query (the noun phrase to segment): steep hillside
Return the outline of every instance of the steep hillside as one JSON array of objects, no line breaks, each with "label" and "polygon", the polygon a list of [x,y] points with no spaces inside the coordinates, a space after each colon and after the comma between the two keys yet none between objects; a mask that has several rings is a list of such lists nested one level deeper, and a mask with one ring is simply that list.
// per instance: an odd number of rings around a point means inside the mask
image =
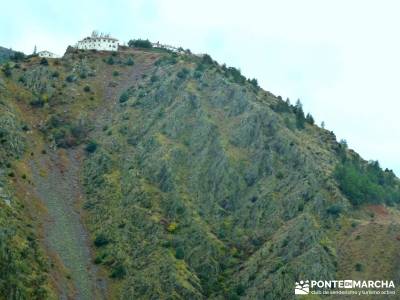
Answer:
[{"label": "steep hillside", "polygon": [[[46,297],[76,295],[84,300],[104,293],[105,298],[132,299],[292,299],[295,281],[301,279],[399,279],[399,216],[400,186],[398,180],[390,170],[383,171],[377,163],[364,161],[344,143],[338,143],[334,134],[313,124],[312,116],[305,117],[300,103],[293,105],[259,88],[255,80],[246,80],[238,70],[219,65],[208,56],[199,57],[189,54],[177,54],[157,49],[123,49],[117,53],[79,52],[70,48],[62,59],[52,60],[29,58],[0,75],[2,118],[13,112],[13,117],[2,123],[4,158],[1,169],[7,190],[22,195],[21,199],[1,204],[11,212],[0,217],[1,230],[18,232],[21,242],[1,242],[0,246],[10,248],[4,253],[19,253],[21,245],[33,239],[28,234],[42,236],[27,255],[9,257],[12,262],[22,267],[32,265],[37,267],[14,272],[25,278],[41,277],[40,283],[27,281],[24,297],[30,299],[31,288],[38,284]],[[24,225],[30,217],[39,220],[28,227]],[[16,221],[12,214],[18,214],[21,221]],[[16,277],[4,277],[6,283]]]}]

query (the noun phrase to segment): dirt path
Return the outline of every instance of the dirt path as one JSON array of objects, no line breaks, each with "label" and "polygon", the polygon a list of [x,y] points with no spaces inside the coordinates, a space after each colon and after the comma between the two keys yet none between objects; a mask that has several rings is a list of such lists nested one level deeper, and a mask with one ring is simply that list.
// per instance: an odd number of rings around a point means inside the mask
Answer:
[{"label": "dirt path", "polygon": [[[44,225],[45,235],[45,242],[50,251],[56,254],[67,270],[73,285],[75,288],[73,299],[105,299],[105,282],[96,276],[97,273],[96,266],[92,264],[92,259],[86,231],[82,223],[77,207],[81,197],[81,190],[79,180],[79,173],[80,159],[78,150],[60,151],[54,151],[48,150],[47,154],[42,154],[31,162],[33,179],[37,196],[41,199],[47,208],[49,219]],[[71,294],[70,291],[62,290],[60,295],[61,299],[69,299]],[[65,289],[66,284],[61,284],[61,289]]]}]

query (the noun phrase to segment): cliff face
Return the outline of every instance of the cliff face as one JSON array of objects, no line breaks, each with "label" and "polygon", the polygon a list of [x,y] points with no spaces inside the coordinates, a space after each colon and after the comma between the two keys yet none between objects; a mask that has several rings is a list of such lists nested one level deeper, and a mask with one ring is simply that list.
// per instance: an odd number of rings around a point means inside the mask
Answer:
[{"label": "cliff face", "polygon": [[[7,138],[6,145],[25,145],[8,161],[28,163],[33,148],[62,153],[80,152],[84,158],[77,160],[83,193],[79,206],[93,242],[94,260],[109,277],[109,293],[125,299],[289,299],[293,297],[294,282],[301,279],[379,278],[383,277],[397,279],[398,258],[396,232],[399,226],[397,208],[399,185],[393,174],[365,162],[343,144],[337,143],[333,133],[313,125],[312,119],[304,117],[300,105],[292,106],[258,87],[255,81],[246,81],[237,70],[218,65],[207,56],[180,55],[155,49],[143,50],[124,49],[117,53],[76,52],[71,49],[62,59],[45,61],[34,58],[24,62],[8,76],[1,79],[3,102],[19,112],[17,119],[27,125],[12,138],[23,141],[26,135],[35,136],[24,142],[13,143]],[[387,187],[391,192],[390,197],[378,191],[370,200],[370,189],[363,190],[359,182],[359,194],[350,193],[343,179],[355,172],[368,176],[368,185]],[[374,240],[374,229],[390,250],[379,256],[379,272],[374,272],[377,263],[369,259],[380,251],[378,246],[362,247]],[[8,186],[15,191],[27,189],[28,184],[12,166],[2,166],[3,170],[14,171],[16,178],[8,179]],[[56,275],[50,274],[47,284],[49,292],[53,289],[49,283]],[[354,195],[360,199],[355,207]]]}]

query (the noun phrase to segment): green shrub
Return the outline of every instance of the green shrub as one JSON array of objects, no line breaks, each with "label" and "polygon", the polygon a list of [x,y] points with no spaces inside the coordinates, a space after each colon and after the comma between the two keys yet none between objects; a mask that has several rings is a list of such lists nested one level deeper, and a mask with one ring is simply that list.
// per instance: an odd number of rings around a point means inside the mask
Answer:
[{"label": "green shrub", "polygon": [[139,48],[152,48],[152,44],[151,43],[148,39],[144,40],[140,39],[135,39],[137,40],[131,40],[128,42],[128,46],[134,48],[132,47]]},{"label": "green shrub", "polygon": [[236,287],[236,291],[237,295],[242,296],[245,294],[245,288],[243,284],[240,284]]},{"label": "green shrub", "polygon": [[177,77],[183,79],[185,79],[189,73],[189,70],[187,68],[183,68],[177,73]]},{"label": "green shrub", "polygon": [[76,76],[72,75],[68,75],[65,80],[70,83],[75,82],[77,80]]},{"label": "green shrub", "polygon": [[202,57],[201,63],[204,64],[209,65],[214,64],[214,62],[210,55],[206,54],[205,53]]},{"label": "green shrub", "polygon": [[246,78],[242,75],[240,70],[233,67],[228,67],[226,70],[226,74],[236,83],[240,84],[244,84],[246,80]]},{"label": "green shrub", "polygon": [[110,65],[113,65],[115,62],[113,57],[111,56],[110,56],[106,59],[106,63]]},{"label": "green shrub", "polygon": [[158,81],[159,79],[160,78],[156,75],[152,75],[150,79],[152,83],[154,83]]},{"label": "green shrub", "polygon": [[97,149],[98,145],[96,142],[92,141],[90,141],[86,146],[85,148],[86,152],[90,153],[94,153]]},{"label": "green shrub", "polygon": [[358,273],[359,272],[363,271],[363,265],[360,263],[356,263],[355,265],[355,269]]},{"label": "green shrub", "polygon": [[124,266],[120,263],[119,263],[112,268],[112,272],[110,276],[111,278],[118,279],[122,279],[126,274],[126,270]]},{"label": "green shrub", "polygon": [[113,76],[116,76],[114,77],[119,76],[119,72],[117,71],[113,71]]},{"label": "green shrub", "polygon": [[101,247],[106,245],[109,244],[110,241],[109,240],[103,233],[99,233],[101,234],[97,235],[94,241],[94,245],[97,247]]},{"label": "green shrub", "polygon": [[30,103],[31,106],[36,108],[40,108],[44,106],[45,102],[42,98],[36,98],[38,99],[31,100]]},{"label": "green shrub", "polygon": [[119,102],[122,103],[126,102],[129,98],[129,94],[127,92],[123,92],[125,93],[122,93],[119,99]]},{"label": "green shrub", "polygon": [[12,73],[10,65],[8,63],[4,65],[2,69],[2,71],[6,77],[11,77],[12,75]]},{"label": "green shrub", "polygon": [[129,57],[126,62],[126,65],[130,66],[134,65],[134,59],[133,61],[132,57]]},{"label": "green shrub", "polygon": [[51,76],[54,78],[58,78],[59,76],[59,72],[58,71],[54,71]]},{"label": "green shrub", "polygon": [[327,213],[331,215],[336,216],[340,215],[341,211],[342,213],[343,207],[339,204],[335,204],[331,205],[327,210]]},{"label": "green shrub", "polygon": [[90,92],[91,90],[90,86],[86,85],[84,88],[85,93],[86,92]]},{"label": "green shrub", "polygon": [[258,88],[259,88],[259,87],[257,79],[253,78],[254,79],[249,80],[249,82],[252,86],[253,84],[253,87]]},{"label": "green shrub", "polygon": [[48,64],[49,64],[47,59],[43,57],[40,61],[40,64],[43,65],[48,66]]},{"label": "green shrub", "polygon": [[194,78],[196,79],[200,79],[201,78],[203,73],[200,71],[196,70],[193,75]]},{"label": "green shrub", "polygon": [[183,248],[180,247],[176,249],[175,255],[176,259],[180,259],[180,260],[184,259],[184,254],[185,256]]}]

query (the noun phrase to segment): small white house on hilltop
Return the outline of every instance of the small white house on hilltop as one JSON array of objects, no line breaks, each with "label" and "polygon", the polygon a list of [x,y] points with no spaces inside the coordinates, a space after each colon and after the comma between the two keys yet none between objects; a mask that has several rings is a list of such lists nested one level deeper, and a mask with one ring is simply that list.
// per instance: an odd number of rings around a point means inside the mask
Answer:
[{"label": "small white house on hilltop", "polygon": [[46,50],[45,51],[41,51],[37,53],[39,57],[50,58],[59,58],[60,56],[56,54]]},{"label": "small white house on hilltop", "polygon": [[110,51],[117,51],[119,43],[118,39],[112,38],[110,35],[106,34],[98,34],[95,30],[90,37],[87,37],[80,41],[74,47],[78,49],[89,50]]}]

